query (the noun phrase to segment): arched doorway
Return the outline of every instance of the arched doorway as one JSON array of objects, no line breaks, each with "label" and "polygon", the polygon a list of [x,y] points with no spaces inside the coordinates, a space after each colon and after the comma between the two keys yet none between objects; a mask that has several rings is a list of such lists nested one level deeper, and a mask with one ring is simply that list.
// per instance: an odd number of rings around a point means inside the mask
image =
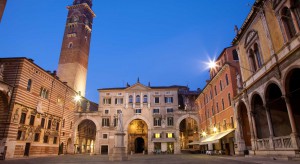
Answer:
[{"label": "arched doorway", "polygon": [[146,149],[144,149],[145,147],[145,143],[143,138],[141,137],[139,137],[135,139],[135,153],[144,153],[142,152]]},{"label": "arched doorway", "polygon": [[193,145],[188,145],[188,143],[190,143],[194,141],[198,141],[199,140],[198,127],[197,121],[194,119],[189,117],[182,120],[179,125],[179,130],[180,146],[181,150],[186,149],[193,148]]},{"label": "arched doorway", "polygon": [[257,138],[262,139],[262,138],[266,138],[270,137],[270,135],[267,118],[267,112],[264,107],[262,97],[257,94],[255,94],[252,98],[252,104],[251,102],[252,111],[255,121],[256,130]]},{"label": "arched doorway", "polygon": [[66,150],[66,154],[71,153],[72,153],[72,141],[70,137],[67,141]]},{"label": "arched doorway", "polygon": [[300,69],[298,68],[296,68],[289,72],[288,76],[287,77],[285,85],[286,91],[286,95],[289,100],[290,104],[291,105],[295,123],[296,124],[297,132],[300,133],[300,109],[299,111],[300,103]]},{"label": "arched doorway", "polygon": [[141,153],[143,153],[143,151],[147,152],[148,148],[148,127],[145,121],[141,119],[135,119],[129,123],[128,130],[128,152]]},{"label": "arched doorway", "polygon": [[75,149],[76,153],[83,153],[81,154],[89,153],[93,153],[95,152],[94,147],[95,147],[94,142],[90,142],[93,141],[96,139],[96,126],[94,122],[90,120],[83,120],[78,126],[77,131],[78,129],[76,138]]},{"label": "arched doorway", "polygon": [[248,118],[248,114],[246,106],[243,102],[240,102],[238,109],[238,121],[240,126],[241,134],[241,139],[243,139],[245,143],[246,149],[249,150],[251,149],[251,140],[250,123]]},{"label": "arched doorway", "polygon": [[267,87],[266,94],[266,98],[267,108],[269,108],[270,112],[271,120],[273,127],[274,135],[275,137],[282,136],[286,136],[291,134],[291,127],[287,110],[285,101],[284,100],[282,97],[282,93],[280,89],[276,84],[272,83]]}]

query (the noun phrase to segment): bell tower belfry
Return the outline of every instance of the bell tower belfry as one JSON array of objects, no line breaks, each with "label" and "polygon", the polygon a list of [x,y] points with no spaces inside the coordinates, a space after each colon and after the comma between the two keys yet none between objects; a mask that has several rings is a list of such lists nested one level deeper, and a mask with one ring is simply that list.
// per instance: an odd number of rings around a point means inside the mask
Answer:
[{"label": "bell tower belfry", "polygon": [[85,96],[86,83],[87,75],[88,62],[90,47],[91,35],[92,29],[93,19],[96,15],[94,13],[92,9],[92,0],[74,0],[73,4],[67,7],[68,11],[69,10],[65,28],[58,67],[57,74],[61,81],[65,82],[76,91],[81,93],[82,96]]}]

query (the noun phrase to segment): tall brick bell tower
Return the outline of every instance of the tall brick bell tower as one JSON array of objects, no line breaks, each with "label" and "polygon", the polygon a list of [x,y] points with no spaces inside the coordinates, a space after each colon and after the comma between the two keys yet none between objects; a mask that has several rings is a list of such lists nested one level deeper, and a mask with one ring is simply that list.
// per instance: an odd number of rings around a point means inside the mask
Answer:
[{"label": "tall brick bell tower", "polygon": [[65,29],[61,51],[58,68],[57,74],[61,81],[67,82],[68,85],[78,92],[80,92],[82,96],[85,96],[86,83],[87,75],[88,61],[90,48],[91,34],[92,29],[93,19],[96,16],[91,8],[92,8],[92,0],[74,0],[73,5],[67,7],[68,11],[69,10],[67,19]]}]

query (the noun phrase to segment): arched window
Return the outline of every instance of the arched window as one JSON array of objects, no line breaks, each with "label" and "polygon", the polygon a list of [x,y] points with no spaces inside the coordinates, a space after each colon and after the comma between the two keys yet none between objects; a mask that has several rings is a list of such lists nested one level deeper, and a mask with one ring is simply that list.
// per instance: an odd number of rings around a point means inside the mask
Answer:
[{"label": "arched window", "polygon": [[28,81],[27,87],[27,91],[30,91],[31,89],[32,84],[32,80],[30,78]]},{"label": "arched window", "polygon": [[229,106],[231,106],[231,96],[229,92],[228,94],[228,98]]},{"label": "arched window", "polygon": [[235,48],[232,52],[233,58],[233,60],[239,60],[238,54]]},{"label": "arched window", "polygon": [[131,94],[129,97],[129,103],[133,103],[133,96]]},{"label": "arched window", "polygon": [[221,79],[219,85],[220,83],[220,91],[224,90],[223,89],[222,85],[222,81]]},{"label": "arched window", "polygon": [[225,76],[226,82],[227,87],[229,84],[228,74],[226,74]]},{"label": "arched window", "polygon": [[261,68],[262,66],[262,62],[260,53],[259,48],[257,43],[255,43],[254,46],[254,51],[257,62],[258,68]]},{"label": "arched window", "polygon": [[257,67],[255,59],[254,53],[252,49],[250,49],[249,54],[250,65],[251,65],[253,71],[254,73],[257,69]]},{"label": "arched window", "polygon": [[136,98],[136,103],[140,103],[140,95],[137,95]]},{"label": "arched window", "polygon": [[215,94],[216,96],[217,94],[217,86],[214,86]]},{"label": "arched window", "polygon": [[73,48],[73,44],[74,43],[70,42],[69,41],[68,48]]},{"label": "arched window", "polygon": [[144,95],[143,98],[143,103],[147,103],[148,102],[148,98],[147,95]]},{"label": "arched window", "polygon": [[296,33],[296,32],[293,22],[290,9],[286,7],[285,6],[282,10],[281,15],[283,23],[285,30],[288,40],[294,37]]},{"label": "arched window", "polygon": [[293,13],[294,11],[297,21],[298,27],[300,27],[300,0],[293,0],[292,3]]}]

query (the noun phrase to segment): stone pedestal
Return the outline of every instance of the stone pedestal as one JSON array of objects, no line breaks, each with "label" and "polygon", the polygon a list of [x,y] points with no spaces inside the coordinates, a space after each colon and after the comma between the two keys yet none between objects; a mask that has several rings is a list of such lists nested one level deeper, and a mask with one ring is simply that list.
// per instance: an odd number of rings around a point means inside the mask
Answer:
[{"label": "stone pedestal", "polygon": [[124,161],[128,160],[128,156],[126,151],[126,147],[124,145],[124,139],[125,133],[123,132],[117,132],[115,135],[115,148],[114,146],[112,154],[109,156],[109,160],[112,161]]},{"label": "stone pedestal", "polygon": [[126,161],[128,160],[128,156],[126,152],[126,147],[114,147],[113,150],[112,154],[109,156],[109,160],[112,161]]}]

